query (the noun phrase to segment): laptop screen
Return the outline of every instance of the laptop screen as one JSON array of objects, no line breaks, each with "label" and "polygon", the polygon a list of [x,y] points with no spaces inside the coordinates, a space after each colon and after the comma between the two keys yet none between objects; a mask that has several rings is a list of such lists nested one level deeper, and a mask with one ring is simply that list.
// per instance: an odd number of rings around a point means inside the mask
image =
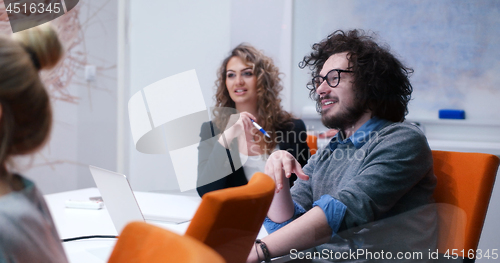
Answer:
[{"label": "laptop screen", "polygon": [[144,221],[144,218],[128,181],[125,175],[114,172],[93,166],[89,166],[92,175],[97,186],[118,234],[122,231],[126,224],[132,221]]}]

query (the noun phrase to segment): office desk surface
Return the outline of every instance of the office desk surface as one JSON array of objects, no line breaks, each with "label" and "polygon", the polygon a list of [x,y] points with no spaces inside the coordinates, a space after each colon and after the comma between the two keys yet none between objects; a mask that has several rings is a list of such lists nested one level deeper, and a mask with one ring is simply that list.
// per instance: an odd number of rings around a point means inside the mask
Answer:
[{"label": "office desk surface", "polygon": [[[117,235],[112,221],[105,206],[101,210],[65,208],[65,200],[89,200],[89,197],[100,196],[98,188],[87,188],[78,190],[46,195],[44,196],[50,210],[57,229],[61,239],[94,235]],[[201,201],[200,197],[193,195],[169,194],[165,194],[142,192],[134,192],[135,196],[143,214],[171,217],[192,218],[198,207]],[[106,262],[116,241],[115,239],[102,239],[89,239],[66,242],[62,244],[71,263],[101,263]],[[189,222],[179,224],[148,221],[148,222],[159,226],[182,235],[186,230],[189,225]],[[263,226],[257,238],[261,238],[268,235]]]},{"label": "office desk surface", "polygon": [[[105,206],[101,210],[65,208],[65,200],[87,200],[92,196],[101,196],[97,188],[87,188],[78,190],[46,195],[45,198],[50,210],[57,229],[61,239],[83,236],[98,235],[117,235],[112,221]],[[192,218],[201,201],[198,196],[180,195],[139,192],[134,192],[139,205],[143,214],[163,216]],[[89,239],[85,240],[72,241],[63,243],[66,252],[71,263],[86,262],[90,263],[95,262],[105,262],[109,255],[116,241],[115,239]],[[184,234],[189,224],[188,222],[180,224],[155,222],[151,221],[150,223],[157,225],[179,234]]]}]

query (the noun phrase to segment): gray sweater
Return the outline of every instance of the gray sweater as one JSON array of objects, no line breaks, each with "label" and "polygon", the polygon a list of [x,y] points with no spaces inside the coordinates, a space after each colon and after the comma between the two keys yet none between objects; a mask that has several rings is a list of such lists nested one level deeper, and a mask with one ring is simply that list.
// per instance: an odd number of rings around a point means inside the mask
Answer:
[{"label": "gray sweater", "polygon": [[404,123],[390,123],[373,134],[357,149],[352,142],[338,145],[333,152],[328,145],[312,156],[303,170],[311,178],[307,181],[298,180],[291,190],[293,200],[307,210],[311,209],[314,202],[324,195],[329,195],[348,206],[337,235],[331,242],[317,247],[320,251],[325,248],[334,251],[344,251],[362,248],[373,252],[392,251],[395,258],[397,252],[424,251],[424,259],[415,262],[425,261],[429,249],[435,250],[437,233],[436,213],[432,196],[436,183],[436,179],[433,173],[432,155],[425,136],[416,126]]},{"label": "gray sweater", "polygon": [[35,262],[40,263],[62,263],[67,262],[66,255],[48,208],[42,195],[31,181],[23,178],[25,188],[19,191],[15,191],[0,197],[0,263],[31,263]]}]

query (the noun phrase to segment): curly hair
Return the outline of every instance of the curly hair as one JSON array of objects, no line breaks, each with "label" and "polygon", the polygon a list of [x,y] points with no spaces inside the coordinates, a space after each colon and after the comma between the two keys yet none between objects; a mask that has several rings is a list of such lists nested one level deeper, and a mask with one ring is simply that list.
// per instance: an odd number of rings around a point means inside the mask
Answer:
[{"label": "curly hair", "polygon": [[[372,115],[395,122],[403,122],[408,112],[408,104],[410,100],[413,89],[408,77],[413,73],[413,69],[404,66],[394,55],[389,52],[389,47],[384,47],[380,46],[374,41],[374,37],[366,34],[363,30],[353,30],[345,32],[341,30],[337,30],[319,43],[315,43],[312,47],[313,51],[298,64],[300,68],[310,67],[312,77],[319,74],[325,62],[330,56],[340,53],[347,52],[347,57],[349,61],[349,69],[353,71],[354,80],[353,84],[355,96],[359,103],[358,105],[364,105],[365,109],[371,110]],[[310,90],[310,97],[318,102],[316,92],[310,81],[307,86]]]},{"label": "curly hair", "polygon": [[230,114],[223,110],[225,108],[235,108],[235,103],[230,96],[226,84],[226,76],[227,64],[232,57],[238,57],[247,65],[252,66],[254,75],[256,76],[257,96],[257,114],[260,116],[259,123],[270,135],[271,139],[261,136],[262,140],[259,141],[260,147],[269,153],[276,147],[277,143],[276,131],[284,128],[291,124],[293,116],[282,109],[281,102],[279,95],[283,88],[281,81],[279,69],[274,65],[273,60],[249,44],[243,43],[236,47],[231,51],[229,56],[224,59],[221,66],[218,70],[217,74],[215,100],[215,106],[213,113],[215,117],[214,122],[216,126],[219,130],[223,130],[227,124]]}]

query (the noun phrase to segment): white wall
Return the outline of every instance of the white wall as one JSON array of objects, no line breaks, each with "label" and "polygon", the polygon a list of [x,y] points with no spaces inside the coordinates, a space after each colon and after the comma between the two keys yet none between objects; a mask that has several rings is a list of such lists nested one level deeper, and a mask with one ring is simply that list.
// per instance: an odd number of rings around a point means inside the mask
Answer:
[{"label": "white wall", "polygon": [[[212,101],[213,89],[217,67],[230,48],[230,1],[205,1],[201,0],[181,1],[148,1],[147,6],[144,1],[130,0],[130,84],[129,97],[148,85],[172,75],[192,69],[196,70],[205,101],[207,106],[213,105]],[[142,154],[136,151],[131,138],[128,143],[130,150],[128,172],[132,186],[136,190],[150,190],[154,191],[178,189],[178,186],[169,154],[161,155]],[[186,104],[189,104],[189,97],[190,91],[186,90]],[[193,160],[193,165],[197,165],[197,160]]]},{"label": "white wall", "polygon": [[[85,42],[85,49],[87,53],[86,64],[97,66],[96,81],[86,82],[85,87],[79,87],[78,94],[80,101],[78,108],[78,126],[77,147],[78,169],[78,188],[96,186],[88,168],[88,164],[111,170],[116,170],[116,151],[117,143],[116,139],[117,129],[117,75],[118,15],[118,0],[104,1],[97,4],[91,0],[86,3],[83,3],[81,13],[85,16],[81,17]],[[83,70],[79,74],[83,79]]]},{"label": "white wall", "polygon": [[[57,31],[66,50],[65,56],[60,65],[51,71],[41,73],[51,96],[54,115],[54,120],[51,137],[44,149],[32,157],[23,158],[18,162],[32,165],[28,170],[22,169],[30,166],[21,165],[22,173],[34,180],[44,194],[59,192],[95,186],[88,168],[89,164],[99,166],[107,169],[116,170],[116,141],[117,125],[116,120],[117,108],[116,93],[117,85],[116,66],[117,54],[116,50],[117,42],[117,0],[102,1],[81,0],[76,8],[52,22]],[[96,78],[94,82],[87,82],[84,77],[85,66],[89,64],[96,66]]]},{"label": "white wall", "polygon": [[[155,81],[189,69],[196,69],[206,105],[212,107],[213,101],[215,74],[222,60],[234,46],[242,42],[250,42],[273,59],[283,73],[284,89],[282,95],[284,109],[291,109],[291,21],[292,1],[219,1],[215,2],[197,1],[149,1],[147,6],[143,1],[129,0],[115,0],[97,3],[89,0],[83,0],[73,12],[78,11],[78,23],[74,23],[78,40],[65,66],[56,73],[66,77],[68,72],[72,73],[69,85],[64,91],[76,99],[76,104],[58,99],[53,100],[55,121],[51,140],[44,150],[32,158],[25,158],[19,162],[22,169],[24,163],[32,163],[33,167],[21,171],[36,181],[44,194],[95,186],[88,169],[89,164],[124,173],[129,176],[135,190],[161,190],[178,189],[169,155],[150,155],[137,153],[131,139],[126,106],[131,95]],[[97,76],[95,82],[87,82],[83,76],[86,64],[97,66]],[[62,21],[60,31],[67,33],[67,21]],[[118,3],[123,7],[119,12]],[[122,78],[117,79],[118,72]],[[190,91],[186,91],[187,99]]]},{"label": "white wall", "polygon": [[[500,76],[496,73],[500,67],[500,50],[498,46],[500,39],[500,31],[496,30],[500,22],[500,2],[493,0],[461,1],[445,0],[441,1],[421,0],[399,1],[395,0],[367,1],[360,0],[346,1],[336,1],[320,0],[314,1],[294,0],[293,62],[294,66],[307,54],[311,51],[311,46],[324,38],[335,30],[340,29],[346,30],[359,28],[376,33],[379,38],[378,43],[389,45],[391,49],[405,64],[415,70],[410,79],[414,88],[413,99],[410,103],[410,119],[437,119],[439,109],[465,109],[467,120],[500,123],[500,106],[497,102],[500,97]],[[304,85],[311,79],[307,69],[303,70],[294,67],[293,80],[293,109],[296,113],[301,112],[303,107],[314,104],[303,99],[308,95]]]},{"label": "white wall", "polygon": [[292,68],[296,65],[292,65],[292,17],[293,1],[289,0],[270,1],[264,0],[240,0],[231,2],[231,49],[243,42],[249,43],[258,49],[263,51],[265,55],[271,57],[276,66],[280,69],[284,89],[281,93],[282,105],[285,110],[290,111],[292,102],[292,92],[291,88]]},{"label": "white wall", "polygon": [[[214,105],[213,97],[216,74],[221,62],[229,53],[231,49],[242,42],[250,43],[272,58],[284,74],[283,78],[285,87],[283,99],[284,108],[289,110],[291,101],[290,88],[291,35],[291,20],[292,2],[284,0],[280,1],[218,1],[214,2],[198,1],[150,1],[147,6],[141,1],[130,0],[130,89],[129,97],[148,85],[166,77],[191,69],[196,70],[206,104],[209,108]],[[161,191],[179,189],[169,154],[157,155],[143,154],[136,151],[130,138],[129,140],[130,151],[128,167],[123,170],[129,175],[133,188],[139,190]],[[189,91],[186,91],[186,103],[189,103]],[[193,160],[195,166],[198,160]]]}]

